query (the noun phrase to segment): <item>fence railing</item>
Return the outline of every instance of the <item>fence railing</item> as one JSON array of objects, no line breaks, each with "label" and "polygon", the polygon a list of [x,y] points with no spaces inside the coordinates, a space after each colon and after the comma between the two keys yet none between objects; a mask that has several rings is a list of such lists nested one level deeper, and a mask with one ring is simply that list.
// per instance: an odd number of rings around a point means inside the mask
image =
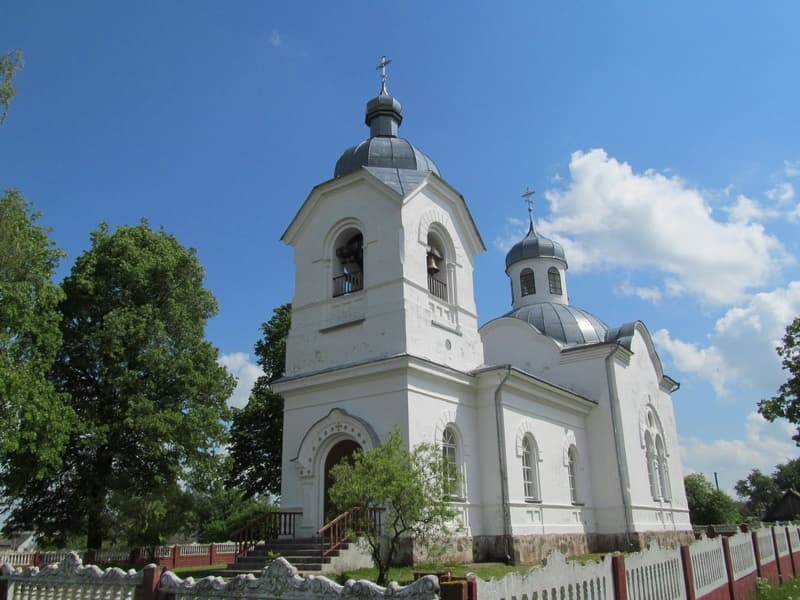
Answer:
[{"label": "fence railing", "polygon": [[[499,580],[477,580],[477,600],[748,600],[755,597],[757,577],[763,577],[775,584],[800,575],[800,534],[797,527],[776,526],[724,537],[706,538],[675,548],[661,548],[656,545],[635,554],[607,556],[601,563],[565,562],[558,552],[549,556],[544,567],[532,569],[525,574],[512,573]],[[774,548],[787,536],[791,547],[786,556],[775,556]],[[763,546],[765,553],[758,552]]]},{"label": "fence railing", "polygon": [[321,549],[321,555],[324,557],[329,555],[352,537],[364,533],[369,530],[380,532],[382,525],[381,521],[384,508],[369,508],[365,510],[357,507],[339,515],[317,531],[317,536],[320,541]]},{"label": "fence railing", "polygon": [[347,273],[333,278],[333,296],[336,297],[348,294],[363,289],[363,272],[354,272],[352,273]]},{"label": "fence railing", "polygon": [[264,514],[252,520],[231,536],[237,544],[236,557],[244,556],[249,550],[261,541],[275,540],[281,537],[295,537],[297,519],[302,516],[302,512],[288,511],[277,511]]}]

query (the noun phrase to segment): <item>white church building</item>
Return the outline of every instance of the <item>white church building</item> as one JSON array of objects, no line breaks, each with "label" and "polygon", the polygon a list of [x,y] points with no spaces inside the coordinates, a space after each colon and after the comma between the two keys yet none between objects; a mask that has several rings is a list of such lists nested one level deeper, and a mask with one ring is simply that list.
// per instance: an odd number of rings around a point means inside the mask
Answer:
[{"label": "white church building", "polygon": [[368,139],[344,151],[336,164],[333,178],[314,187],[281,238],[293,248],[296,274],[285,376],[273,386],[285,399],[284,416],[281,509],[302,511],[298,534],[311,537],[332,515],[327,499],[328,469],[357,448],[370,449],[397,428],[411,446],[434,441],[462,475],[451,496],[462,526],[450,549],[454,559],[533,561],[554,547],[570,554],[639,547],[654,537],[668,543],[692,537],[671,397],[679,385],[665,374],[648,329],[638,320],[614,328],[569,303],[566,258],[562,245],[539,234],[534,227],[506,255],[506,272],[511,282],[510,311],[479,326],[473,286],[474,258],[486,249],[464,198],[439,172],[434,162],[397,133],[402,119],[400,102],[387,93],[384,74],[381,93],[367,103]]}]

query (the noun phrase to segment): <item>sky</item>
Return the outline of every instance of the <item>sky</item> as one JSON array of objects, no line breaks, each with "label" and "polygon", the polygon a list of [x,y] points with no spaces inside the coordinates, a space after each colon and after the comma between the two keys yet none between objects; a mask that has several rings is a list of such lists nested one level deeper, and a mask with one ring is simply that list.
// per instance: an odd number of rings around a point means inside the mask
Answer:
[{"label": "sky", "polygon": [[342,151],[365,138],[364,104],[380,90],[376,65],[383,54],[390,58],[388,87],[404,108],[400,133],[435,160],[444,179],[463,194],[488,249],[476,261],[475,290],[481,324],[511,308],[504,254],[526,232],[527,214],[522,192],[535,189],[536,228],[566,246],[570,303],[594,313],[611,327],[641,319],[653,335],[666,372],[682,384],[673,396],[684,471],[704,473],[728,491],[754,467],[770,473],[776,464],[798,456],[789,423],[767,423],[757,414],[757,401],[771,396],[786,378],[775,351],[788,323],[800,313],[800,35],[800,4],[791,1],[557,2],[212,2],[202,1],[140,2],[4,0],[0,4],[0,54],[21,48],[26,64],[16,79],[18,94],[0,131],[0,188],[15,187],[42,213],[41,221],[67,255],[58,272],[59,281],[89,244],[89,234],[103,221],[115,226],[147,220],[196,249],[220,308],[206,333],[240,383],[230,403],[241,407],[258,372],[252,348],[273,308],[293,298],[293,256],[279,238],[315,184],[328,180]]}]

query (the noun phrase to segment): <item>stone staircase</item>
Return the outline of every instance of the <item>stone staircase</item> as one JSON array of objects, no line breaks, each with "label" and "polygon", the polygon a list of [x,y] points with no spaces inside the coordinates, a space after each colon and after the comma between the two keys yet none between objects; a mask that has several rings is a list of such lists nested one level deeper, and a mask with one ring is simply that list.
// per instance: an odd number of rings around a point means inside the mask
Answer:
[{"label": "stone staircase", "polygon": [[323,557],[319,539],[289,539],[270,541],[266,543],[261,543],[250,549],[245,556],[241,557],[234,563],[230,563],[226,569],[215,574],[224,577],[233,577],[237,575],[251,573],[256,575],[274,559],[280,556],[289,561],[303,575],[326,572],[331,571],[336,558],[343,552],[347,552],[350,544],[344,543],[337,549],[333,551],[327,556]]}]

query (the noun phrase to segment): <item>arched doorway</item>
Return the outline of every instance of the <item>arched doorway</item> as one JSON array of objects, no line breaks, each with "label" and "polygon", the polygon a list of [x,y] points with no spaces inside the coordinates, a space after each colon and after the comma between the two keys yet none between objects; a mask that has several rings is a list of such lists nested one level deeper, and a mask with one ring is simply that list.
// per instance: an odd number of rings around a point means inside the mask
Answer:
[{"label": "arched doorway", "polygon": [[325,460],[324,469],[324,506],[323,510],[324,522],[328,522],[336,515],[330,499],[329,489],[332,483],[330,472],[333,467],[343,461],[351,462],[353,454],[362,448],[358,443],[350,439],[345,439],[335,444],[329,451]]}]

